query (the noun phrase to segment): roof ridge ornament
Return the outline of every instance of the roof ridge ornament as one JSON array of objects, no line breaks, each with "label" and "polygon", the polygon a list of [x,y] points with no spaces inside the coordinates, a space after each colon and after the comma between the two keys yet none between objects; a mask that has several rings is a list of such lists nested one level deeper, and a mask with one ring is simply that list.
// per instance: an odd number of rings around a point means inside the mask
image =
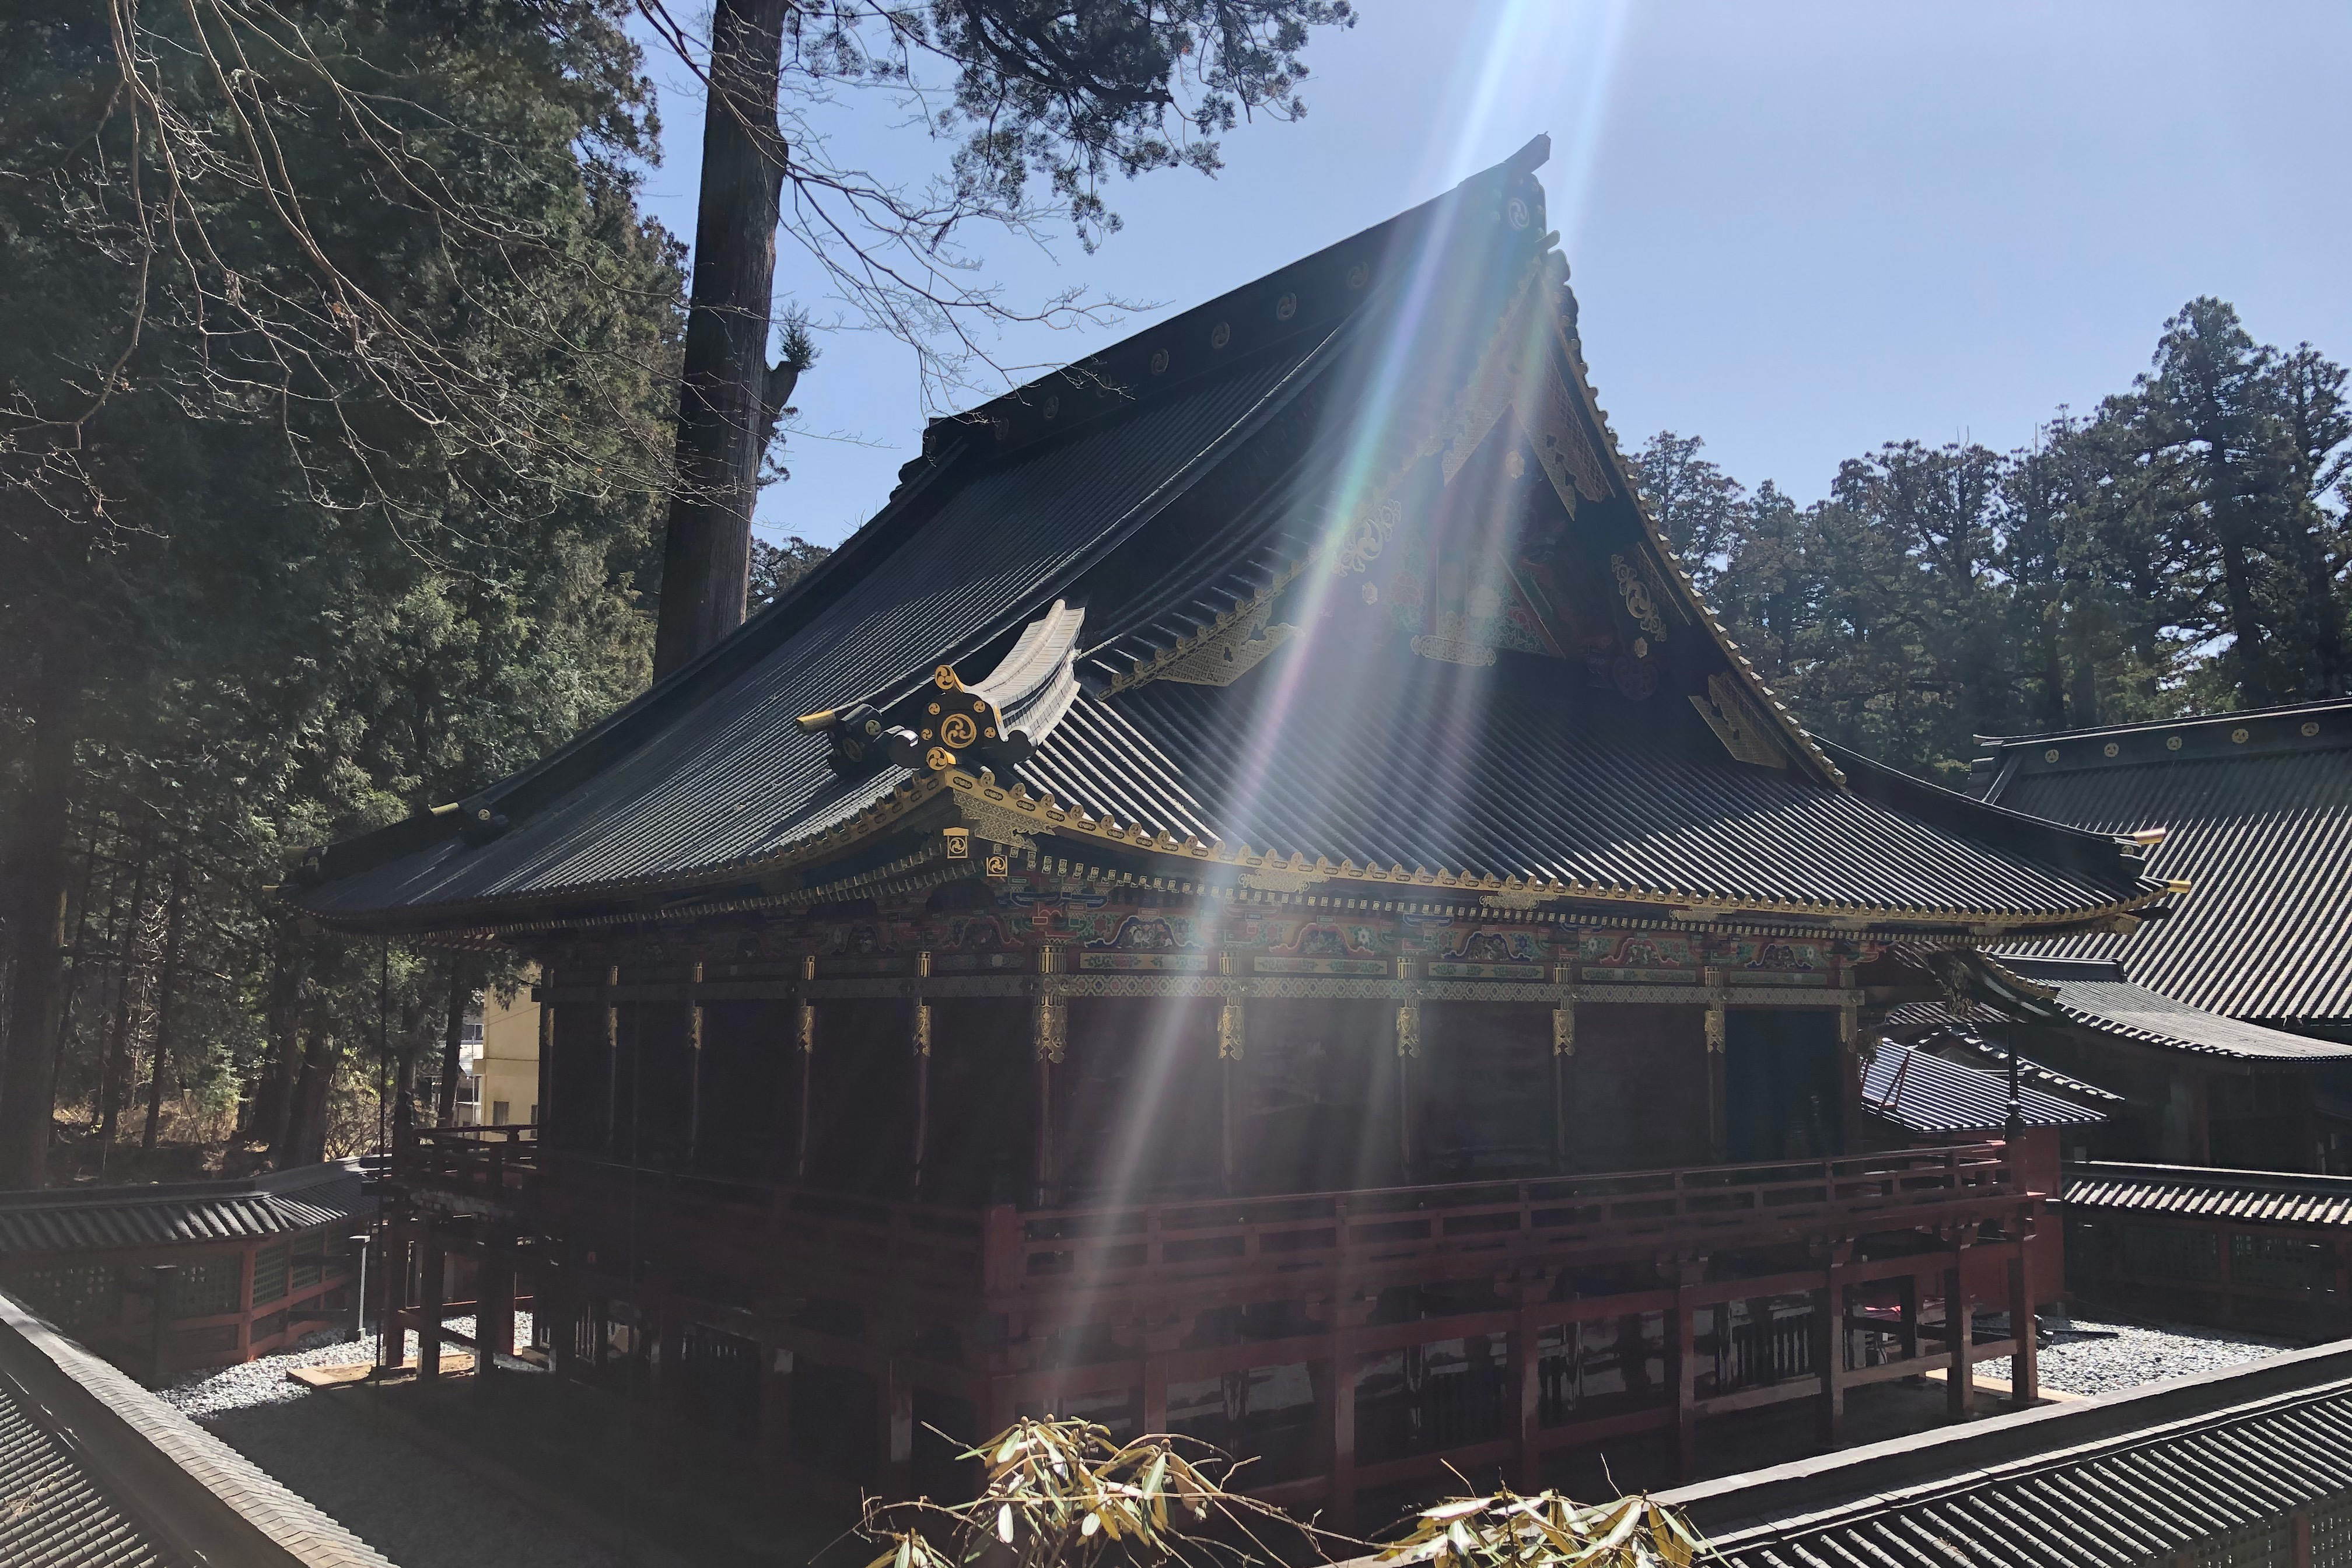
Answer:
[{"label": "roof ridge ornament", "polygon": [[967,684],[950,662],[940,663],[926,684],[897,701],[878,708],[870,700],[799,717],[802,731],[828,737],[828,763],[843,776],[862,776],[887,762],[927,773],[990,767],[1009,776],[1067,711],[1077,692],[1074,656],[1086,611],[1057,599],[1048,610],[1026,626],[1013,647],[985,679]]}]

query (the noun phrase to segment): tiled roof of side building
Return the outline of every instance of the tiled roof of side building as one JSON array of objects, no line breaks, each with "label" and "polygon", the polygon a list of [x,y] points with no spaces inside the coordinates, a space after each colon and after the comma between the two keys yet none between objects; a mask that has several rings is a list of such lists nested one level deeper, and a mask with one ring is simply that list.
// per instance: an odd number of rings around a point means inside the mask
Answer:
[{"label": "tiled roof of side building", "polygon": [[2352,1037],[2352,700],[1990,741],[1974,780],[1984,799],[2105,832],[2165,831],[2149,861],[2151,873],[2193,885],[2167,916],[2129,936],[2084,935],[2032,950],[2061,956],[2127,958],[2134,980],[2171,998],[2221,1014]]},{"label": "tiled roof of side building", "polygon": [[2232,1369],[1995,1417],[1658,1493],[1655,1500],[1684,1511],[1733,1568],[2132,1568],[2175,1562],[2285,1563],[2293,1558],[2294,1512],[2309,1510],[2315,1541],[2335,1541],[2352,1526],[2352,1345],[2343,1342]]},{"label": "tiled roof of side building", "polygon": [[364,1173],[359,1161],[344,1161],[276,1173],[248,1181],[64,1189],[0,1194],[0,1258],[19,1255],[123,1249],[182,1243],[213,1242],[299,1231],[350,1220],[363,1212]]},{"label": "tiled roof of side building", "polygon": [[2099,961],[2016,955],[2003,956],[1999,962],[2021,978],[2056,991],[2055,1009],[2072,1024],[2113,1037],[2193,1054],[2284,1063],[2352,1058],[2352,1047],[2269,1027],[2183,1003],[2126,977],[2127,966]]},{"label": "tiled roof of side building", "polygon": [[[1936,927],[2103,923],[2160,895],[2131,846],[1936,790],[1811,741],[1758,682],[1658,540],[1585,380],[1563,263],[1543,233],[1538,144],[1442,197],[933,431],[930,457],[878,517],[779,604],[551,760],[460,803],[324,852],[292,894],[308,910],[347,927],[509,931],[860,897],[875,864],[926,850],[912,827],[964,812],[1045,853],[1103,847],[1173,871],[1379,883],[1391,896],[1627,900]],[[866,704],[899,713],[934,679],[971,681],[1057,603],[1084,608],[1071,666],[1088,691],[988,772],[938,743],[878,769],[816,732]],[[1429,563],[1459,554],[1518,575],[1471,586],[1430,577]],[[1425,602],[1433,634],[1407,637],[1394,615]],[[1484,543],[1435,537],[1456,515]]]},{"label": "tiled roof of side building", "polygon": [[[1887,1041],[1883,1044],[1863,1074],[1862,1097],[1864,1109],[1905,1130],[1922,1136],[2000,1131],[2006,1124],[2009,1095],[2006,1082],[1991,1074]],[[2066,1101],[2021,1083],[2021,1113],[2026,1128],[2044,1128],[2091,1125],[2106,1120],[2105,1113]]]},{"label": "tiled roof of side building", "polygon": [[2063,1199],[2068,1207],[2260,1224],[2352,1226],[2352,1178],[2306,1173],[2101,1162],[2067,1164],[2064,1168]]}]

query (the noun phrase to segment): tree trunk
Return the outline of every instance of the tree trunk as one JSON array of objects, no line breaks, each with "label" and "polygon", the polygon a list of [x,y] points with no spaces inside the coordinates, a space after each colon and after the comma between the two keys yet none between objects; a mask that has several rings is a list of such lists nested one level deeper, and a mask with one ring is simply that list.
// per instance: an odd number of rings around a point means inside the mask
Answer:
[{"label": "tree trunk", "polygon": [[455,1123],[457,1083],[462,1074],[462,1037],[464,1018],[472,1003],[471,965],[467,955],[458,952],[451,958],[449,997],[440,1077],[436,1096],[436,1126],[446,1127]]},{"label": "tree trunk", "polygon": [[281,952],[278,977],[278,1004],[274,1017],[278,1041],[269,1068],[255,1097],[247,1135],[260,1140],[273,1152],[283,1146],[287,1122],[293,1110],[293,1092],[300,1058],[302,1007],[305,955],[298,951],[289,956]]},{"label": "tree trunk", "polygon": [[289,1094],[282,1140],[271,1150],[271,1167],[280,1171],[316,1161],[310,1148],[323,1145],[323,1123],[327,1088],[333,1072],[335,1049],[331,1032],[313,1019],[298,1076]]},{"label": "tree trunk", "polygon": [[0,1189],[37,1189],[43,1185],[52,1130],[55,1055],[63,1013],[64,948],[69,881],[69,804],[80,693],[54,651],[37,676],[25,715],[31,731],[21,753],[26,770],[5,900],[12,973],[5,1059],[0,1066]]},{"label": "tree trunk", "polygon": [[139,976],[139,947],[146,887],[146,854],[143,843],[137,851],[139,857],[118,957],[119,980],[113,1014],[102,1050],[100,1088],[100,1142],[110,1143],[118,1130],[120,1110],[130,1069],[130,1044]]},{"label": "tree trunk", "polygon": [[186,872],[184,862],[173,861],[157,1008],[156,1026],[144,1125],[141,1142],[142,1152],[152,1152],[158,1142],[163,1094],[171,1053],[176,980],[183,934],[183,910]]},{"label": "tree trunk", "polygon": [[784,149],[775,119],[782,32],[791,0],[717,0],[690,303],[679,402],[675,487],[667,520],[654,670],[656,679],[692,659],[743,621],[748,587],[750,531],[761,453],[770,429],[767,353],[775,261],[775,234]]}]

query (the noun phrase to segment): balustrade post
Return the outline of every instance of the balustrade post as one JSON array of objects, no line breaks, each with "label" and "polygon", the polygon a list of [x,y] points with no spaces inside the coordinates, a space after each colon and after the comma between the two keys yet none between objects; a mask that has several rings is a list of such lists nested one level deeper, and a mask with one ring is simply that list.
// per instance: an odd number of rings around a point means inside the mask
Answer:
[{"label": "balustrade post", "polygon": [[446,1256],[437,1223],[428,1218],[424,1224],[420,1248],[420,1299],[416,1315],[419,1338],[419,1382],[436,1382],[441,1374],[442,1342],[441,1338],[446,1285]]},{"label": "balustrade post", "polygon": [[[1677,1280],[1666,1339],[1668,1380],[1674,1395],[1675,1476],[1677,1484],[1686,1484],[1696,1479],[1697,1419],[1696,1384],[1699,1370],[1696,1352],[1696,1308],[1688,1300],[1688,1282]],[[1728,1312],[1717,1307],[1718,1343],[1724,1338],[1723,1328]],[[1636,1352],[1642,1349],[1637,1336]]]},{"label": "balustrade post", "polygon": [[1813,1342],[1813,1355],[1822,1387],[1819,1413],[1819,1436],[1823,1447],[1834,1448],[1841,1440],[1847,1384],[1845,1317],[1852,1242],[1834,1243],[1822,1289],[1816,1296],[1816,1330]]},{"label": "balustrade post", "polygon": [[1518,1321],[1513,1334],[1511,1370],[1517,1394],[1516,1429],[1517,1449],[1515,1484],[1522,1492],[1531,1494],[1540,1489],[1540,1346],[1533,1287],[1521,1287]]}]

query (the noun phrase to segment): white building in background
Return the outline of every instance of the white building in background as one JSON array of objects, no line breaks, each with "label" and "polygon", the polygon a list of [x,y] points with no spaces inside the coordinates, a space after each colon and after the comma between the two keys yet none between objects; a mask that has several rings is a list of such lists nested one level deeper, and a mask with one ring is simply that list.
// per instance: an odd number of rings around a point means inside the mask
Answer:
[{"label": "white building in background", "polygon": [[464,1024],[459,1048],[463,1076],[458,1088],[457,1121],[461,1126],[535,1123],[538,1116],[540,1005],[530,997],[531,975],[508,1001],[487,992]]}]

